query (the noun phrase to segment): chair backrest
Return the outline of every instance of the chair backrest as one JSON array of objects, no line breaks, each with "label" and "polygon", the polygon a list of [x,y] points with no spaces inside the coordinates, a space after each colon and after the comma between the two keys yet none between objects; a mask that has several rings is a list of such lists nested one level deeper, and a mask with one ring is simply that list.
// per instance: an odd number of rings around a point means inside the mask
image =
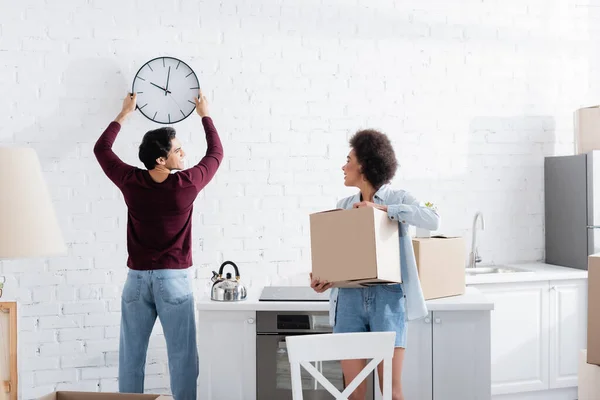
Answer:
[{"label": "chair backrest", "polygon": [[[293,400],[302,400],[301,366],[305,368],[316,380],[338,400],[347,400],[349,396],[368,375],[383,361],[384,372],[383,377],[383,400],[391,400],[391,376],[392,360],[394,352],[395,332],[364,332],[360,333],[344,333],[286,336],[286,344],[291,368]],[[341,392],[333,386],[310,362],[345,360],[351,359],[372,359],[348,386]]]}]

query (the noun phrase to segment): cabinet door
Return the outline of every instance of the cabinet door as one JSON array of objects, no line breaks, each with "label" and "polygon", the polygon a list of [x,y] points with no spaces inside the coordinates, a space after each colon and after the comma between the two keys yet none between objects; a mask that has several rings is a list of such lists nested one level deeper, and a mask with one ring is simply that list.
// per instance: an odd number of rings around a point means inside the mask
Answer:
[{"label": "cabinet door", "polygon": [[432,363],[433,358],[432,345],[432,335],[431,312],[427,317],[423,319],[409,322],[407,332],[407,347],[405,351],[405,359],[403,365],[402,379],[404,398],[409,399],[429,400],[433,399],[432,390],[432,372],[433,368]]},{"label": "cabinet door", "polygon": [[574,281],[551,281],[549,290],[550,296],[550,336],[549,359],[549,378],[550,388],[574,387],[578,385],[578,359],[580,350],[586,349],[587,305],[587,280],[576,280]]},{"label": "cabinet door", "polygon": [[198,338],[199,360],[198,399],[256,400],[256,315],[255,311],[199,311],[198,316]]},{"label": "cabinet door", "polygon": [[433,312],[433,399],[438,400],[483,400],[491,398],[491,368],[490,311],[444,311],[440,312]]},{"label": "cabinet door", "polygon": [[515,393],[547,389],[548,385],[549,321],[549,287],[548,282],[530,282],[520,283],[475,285],[488,299],[494,302],[494,309],[491,313],[491,363],[492,395]]},{"label": "cabinet door", "polygon": [[[403,394],[406,399],[433,400],[432,372],[433,370],[432,333],[431,312],[427,317],[423,319],[409,322],[407,332],[407,344],[403,366],[402,379]],[[378,383],[375,387],[375,400],[382,400],[382,395]],[[377,372],[375,382],[379,382]]]}]

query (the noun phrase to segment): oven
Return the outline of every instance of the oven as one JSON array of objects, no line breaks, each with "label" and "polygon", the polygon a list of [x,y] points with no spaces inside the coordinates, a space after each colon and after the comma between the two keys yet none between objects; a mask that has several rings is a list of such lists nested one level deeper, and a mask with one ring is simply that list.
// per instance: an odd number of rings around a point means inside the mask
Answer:
[{"label": "oven", "polygon": [[[285,341],[286,336],[332,333],[332,328],[329,324],[329,317],[328,312],[257,311],[257,324],[256,349],[257,399],[264,400],[275,399],[280,400],[292,400],[292,394],[290,368]],[[329,400],[335,398],[315,380],[305,369],[301,368],[303,395],[304,400]],[[317,362],[315,366],[338,390],[343,391],[344,382],[340,361]],[[374,400],[373,382],[375,373],[371,373],[366,380],[368,386],[366,400]]]}]

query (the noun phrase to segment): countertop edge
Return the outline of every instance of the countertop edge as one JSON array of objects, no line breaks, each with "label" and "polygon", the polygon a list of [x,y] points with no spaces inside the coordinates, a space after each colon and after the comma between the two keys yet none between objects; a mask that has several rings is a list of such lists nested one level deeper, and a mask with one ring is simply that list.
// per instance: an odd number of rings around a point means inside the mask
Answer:
[{"label": "countertop edge", "polygon": [[[329,311],[329,301],[290,302],[286,301],[280,302],[275,301],[263,302],[257,300],[258,296],[254,296],[242,301],[234,302],[224,302],[212,301],[209,297],[204,297],[198,300],[195,305],[197,311],[301,311]],[[467,287],[464,295],[453,296],[425,301],[429,311],[471,311],[492,310],[494,307],[494,303],[486,298],[477,288],[471,287]]]}]

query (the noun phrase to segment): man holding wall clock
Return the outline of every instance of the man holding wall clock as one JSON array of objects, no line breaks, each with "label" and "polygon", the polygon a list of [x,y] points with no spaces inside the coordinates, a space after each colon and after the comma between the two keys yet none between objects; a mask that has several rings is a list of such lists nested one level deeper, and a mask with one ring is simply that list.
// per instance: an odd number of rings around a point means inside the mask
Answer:
[{"label": "man holding wall clock", "polygon": [[[201,118],[207,141],[207,152],[198,164],[188,169],[183,169],[184,151],[172,127],[164,127],[146,132],[139,149],[139,157],[148,170],[137,168],[124,163],[111,149],[125,119],[137,108],[138,93],[128,93],[124,100],[122,110],[97,141],[93,151],[101,167],[109,179],[121,190],[128,209],[127,231],[128,275],[123,290],[119,358],[119,391],[123,393],[143,393],[146,357],[149,340],[157,315],[160,320],[166,341],[172,392],[175,400],[196,400],[198,365],[193,295],[189,268],[192,264],[191,247],[191,231],[193,203],[200,191],[212,180],[223,158],[223,150],[219,136],[209,115],[206,98],[196,89],[188,101],[194,101],[196,112]],[[147,107],[161,109],[146,96]],[[167,91],[159,95],[167,98]],[[182,94],[182,99],[190,94]]]}]

